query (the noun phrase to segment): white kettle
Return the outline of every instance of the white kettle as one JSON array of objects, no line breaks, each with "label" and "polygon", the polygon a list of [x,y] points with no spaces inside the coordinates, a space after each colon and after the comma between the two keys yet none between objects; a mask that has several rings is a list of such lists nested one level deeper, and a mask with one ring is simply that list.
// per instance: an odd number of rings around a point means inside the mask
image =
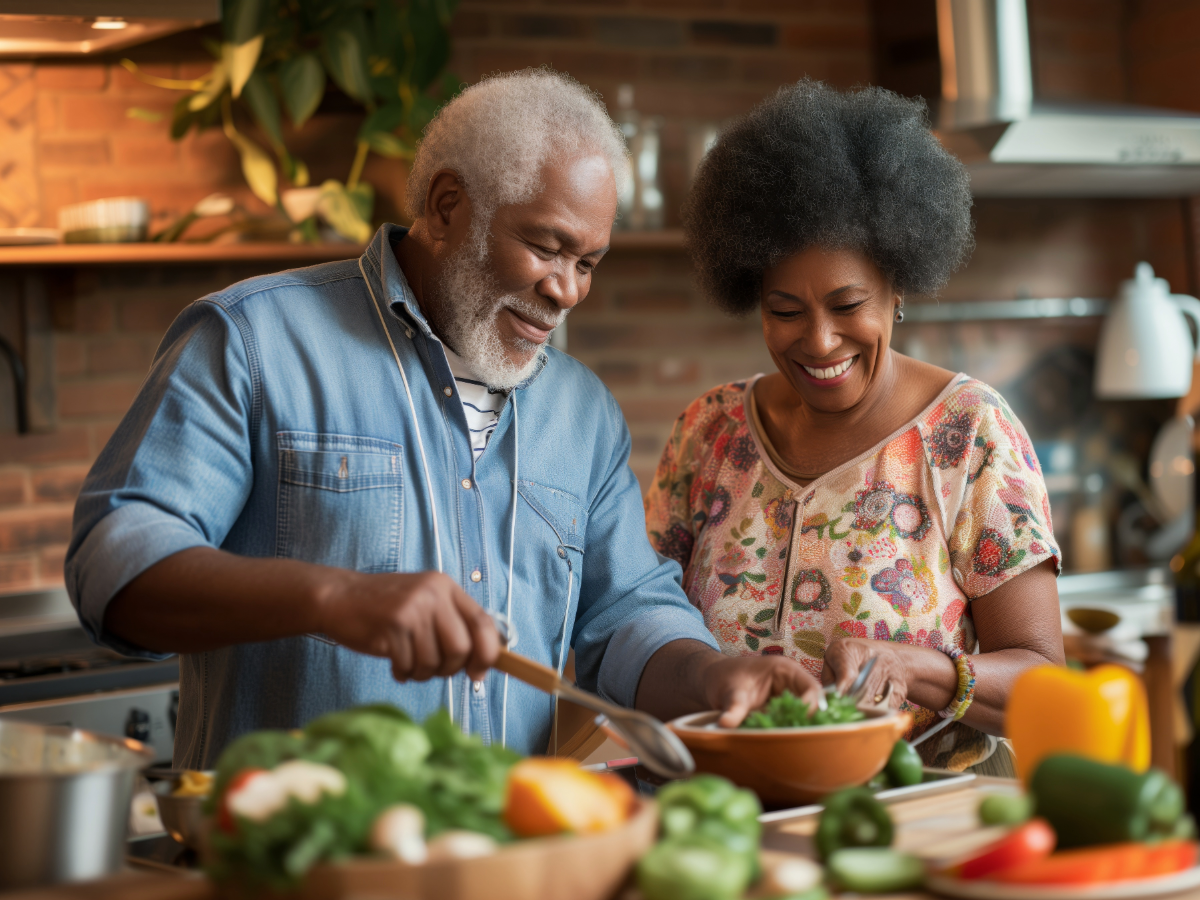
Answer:
[{"label": "white kettle", "polygon": [[1099,341],[1095,378],[1095,392],[1098,397],[1109,399],[1160,398],[1182,397],[1190,390],[1194,361],[1200,361],[1200,354],[1184,316],[1191,318],[1200,334],[1200,300],[1187,295],[1171,294],[1167,280],[1155,277],[1150,263],[1138,262],[1134,279],[1122,282],[1119,293],[1104,322]]}]

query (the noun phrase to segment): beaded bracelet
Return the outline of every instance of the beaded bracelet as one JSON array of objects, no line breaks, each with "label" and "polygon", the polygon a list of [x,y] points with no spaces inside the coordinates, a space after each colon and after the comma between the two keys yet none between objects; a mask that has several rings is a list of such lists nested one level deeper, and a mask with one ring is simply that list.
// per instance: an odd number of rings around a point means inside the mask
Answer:
[{"label": "beaded bracelet", "polygon": [[958,648],[950,645],[942,645],[937,648],[951,658],[955,665],[958,675],[958,686],[956,694],[951,702],[945,709],[940,711],[939,715],[944,718],[956,720],[961,719],[973,701],[976,684],[976,676],[975,669],[968,655]]}]

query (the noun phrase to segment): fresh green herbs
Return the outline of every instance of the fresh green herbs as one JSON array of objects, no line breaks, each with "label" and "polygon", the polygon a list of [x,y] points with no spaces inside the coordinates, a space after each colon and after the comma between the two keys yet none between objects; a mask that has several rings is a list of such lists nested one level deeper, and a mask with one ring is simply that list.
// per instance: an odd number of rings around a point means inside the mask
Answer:
[{"label": "fresh green herbs", "polygon": [[249,770],[272,770],[291,759],[331,765],[345,775],[346,787],[342,794],[323,794],[312,804],[291,798],[285,807],[261,821],[229,816],[227,828],[214,828],[211,839],[214,858],[209,871],[220,880],[236,876],[252,887],[268,886],[277,891],[290,891],[313,864],[365,852],[371,826],[382,809],[398,803],[410,803],[423,811],[428,837],[453,828],[485,833],[502,842],[512,837],[502,820],[507,774],[518,755],[497,746],[484,746],[478,737],[462,735],[443,710],[419,725],[398,709],[378,704],[328,714],[310,723],[303,731],[258,731],[237,739],[221,755],[207,812],[217,814],[231,781]]},{"label": "fresh green herbs", "polygon": [[865,718],[865,714],[858,709],[853,698],[829,695],[827,709],[810,709],[807,703],[786,690],[781,694],[773,698],[761,709],[750,713],[740,727],[750,729],[761,729],[840,724],[855,722]]}]

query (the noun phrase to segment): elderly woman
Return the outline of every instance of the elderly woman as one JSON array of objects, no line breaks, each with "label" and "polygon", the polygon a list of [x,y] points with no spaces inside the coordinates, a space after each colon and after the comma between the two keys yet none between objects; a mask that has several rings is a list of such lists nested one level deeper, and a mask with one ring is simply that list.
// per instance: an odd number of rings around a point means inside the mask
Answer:
[{"label": "elderly woman", "polygon": [[914,712],[916,737],[943,718],[956,721],[920,748],[927,761],[959,770],[987,758],[1003,730],[1005,702],[1014,679],[1028,667],[1064,661],[1055,578],[1060,562],[1040,467],[1024,429],[999,393],[981,382],[904,356],[890,348],[893,322],[902,321],[905,295],[937,291],[973,249],[967,172],[931,135],[923,104],[874,88],[844,94],[807,79],[780,91],[722,134],[700,168],[684,214],[687,239],[702,285],[719,306],[737,316],[760,310],[764,341],[778,371],[713,389],[692,403],[676,423],[646,501],[648,531],[655,548],[684,567],[683,586],[727,655],[783,654],[823,680],[847,687],[868,658],[876,657],[865,695]]}]

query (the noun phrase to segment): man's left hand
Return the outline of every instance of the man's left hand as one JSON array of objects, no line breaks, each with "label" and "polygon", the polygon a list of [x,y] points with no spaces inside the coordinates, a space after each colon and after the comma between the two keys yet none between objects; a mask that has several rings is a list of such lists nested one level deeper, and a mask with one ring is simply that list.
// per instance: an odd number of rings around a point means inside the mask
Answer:
[{"label": "man's left hand", "polygon": [[813,706],[817,704],[822,689],[816,678],[795,661],[783,656],[761,656],[727,657],[723,656],[706,669],[704,687],[711,708],[724,710],[717,724],[721,727],[731,728],[738,727],[750,712],[761,707],[771,698],[787,690]]}]

